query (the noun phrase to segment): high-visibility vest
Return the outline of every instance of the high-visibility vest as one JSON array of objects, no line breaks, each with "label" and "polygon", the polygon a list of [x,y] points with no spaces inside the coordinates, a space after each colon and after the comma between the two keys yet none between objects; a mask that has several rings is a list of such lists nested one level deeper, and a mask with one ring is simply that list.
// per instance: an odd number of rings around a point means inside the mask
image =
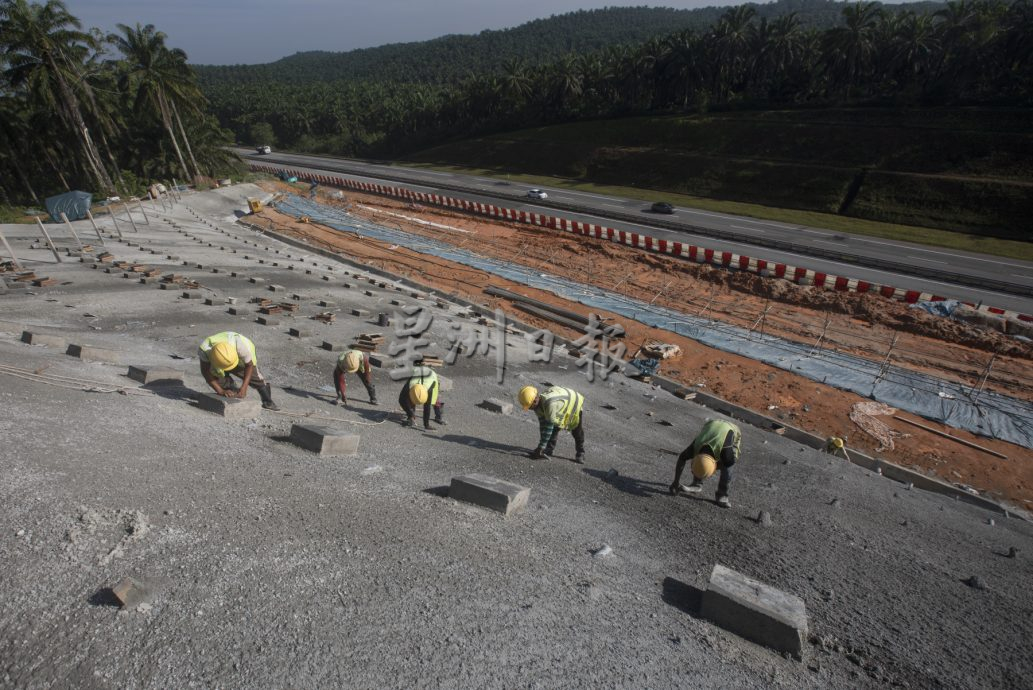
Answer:
[{"label": "high-visibility vest", "polygon": [[541,395],[542,400],[537,411],[540,416],[562,429],[571,430],[577,427],[580,421],[580,416],[584,403],[584,396],[571,389],[554,386]]},{"label": "high-visibility vest", "polygon": [[733,441],[736,458],[738,458],[740,453],[741,433],[737,426],[722,420],[708,420],[694,440],[692,445],[697,455],[702,452],[709,454],[717,460],[720,461],[722,451],[728,432],[733,432]]},{"label": "high-visibility vest", "polygon": [[413,371],[408,384],[410,388],[416,384],[422,384],[428,391],[429,395],[428,402],[432,405],[436,404],[439,392],[438,377],[435,371],[429,367],[423,366],[414,366]]},{"label": "high-visibility vest", "polygon": [[360,356],[359,368],[356,373],[365,373],[366,369],[365,363],[366,361],[366,357],[364,352],[360,350],[356,350],[352,349],[340,355],[338,359],[337,366],[341,371],[345,371],[345,358],[352,352],[358,352]]},{"label": "high-visibility vest", "polygon": [[242,339],[248,347],[251,357],[251,363],[257,367],[257,353],[254,343],[246,337],[238,333],[230,331],[226,331],[210,336],[201,342],[200,349],[208,358],[210,370],[216,376],[225,376],[226,372],[215,367],[211,362],[209,354],[215,345],[222,342],[228,342],[233,341],[237,338]]}]

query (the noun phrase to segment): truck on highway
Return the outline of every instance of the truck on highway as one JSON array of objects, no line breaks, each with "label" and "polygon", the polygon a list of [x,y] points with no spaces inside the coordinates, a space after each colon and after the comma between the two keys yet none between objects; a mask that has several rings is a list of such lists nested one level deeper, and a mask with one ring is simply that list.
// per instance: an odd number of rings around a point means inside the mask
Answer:
[{"label": "truck on highway", "polygon": [[271,154],[271,147],[268,145],[260,145],[256,147],[257,154]]}]

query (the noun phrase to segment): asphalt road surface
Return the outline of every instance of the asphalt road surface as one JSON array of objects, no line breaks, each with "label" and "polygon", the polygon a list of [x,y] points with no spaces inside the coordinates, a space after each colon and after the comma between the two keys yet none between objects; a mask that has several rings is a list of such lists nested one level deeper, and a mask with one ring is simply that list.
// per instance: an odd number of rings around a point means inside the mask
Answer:
[{"label": "asphalt road surface", "polygon": [[[348,173],[351,178],[378,183],[401,183],[415,191],[441,194],[533,212],[554,215],[628,231],[812,269],[816,271],[998,307],[1033,314],[1033,262],[835,232],[828,230],[676,206],[674,215],[650,213],[648,202],[560,189],[542,188],[549,196],[545,203],[527,198],[528,185],[491,178],[368,163],[354,160],[281,153],[257,155],[250,149],[236,149],[239,154],[256,161],[326,174]],[[868,264],[888,263],[912,267],[915,271],[874,267]],[[793,243],[793,252],[768,246],[771,242]],[[657,226],[656,222],[682,224],[684,229]],[[984,284],[1008,283],[1009,288],[997,289]],[[629,217],[642,217],[635,223],[625,219]],[[576,212],[565,208],[585,209],[589,212]],[[728,234],[737,236],[737,240],[727,239]]]}]

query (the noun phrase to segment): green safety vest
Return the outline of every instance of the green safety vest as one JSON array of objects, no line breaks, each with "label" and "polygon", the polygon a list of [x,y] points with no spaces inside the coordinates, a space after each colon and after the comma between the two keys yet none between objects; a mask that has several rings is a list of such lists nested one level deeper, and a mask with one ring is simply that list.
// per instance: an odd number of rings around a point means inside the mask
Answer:
[{"label": "green safety vest", "polygon": [[432,405],[437,404],[439,389],[437,373],[429,367],[423,366],[415,366],[408,383],[410,388],[416,384],[421,384],[428,390],[429,396],[428,402]]},{"label": "green safety vest", "polygon": [[[223,342],[228,342],[238,337],[242,339],[248,347],[251,355],[252,364],[257,367],[257,353],[254,343],[246,337],[238,333],[230,331],[226,331],[210,336],[203,341],[200,346],[200,350],[207,356],[216,344]],[[215,368],[209,357],[208,362],[210,370],[213,374],[220,377],[225,376],[226,372],[220,369]]]},{"label": "green safety vest", "polygon": [[571,430],[577,427],[580,421],[580,416],[584,403],[584,396],[571,389],[559,387],[554,387],[541,394],[542,401],[536,411],[539,417],[564,430]]},{"label": "green safety vest", "polygon": [[741,432],[737,426],[728,422],[720,420],[709,420],[704,425],[699,433],[693,441],[693,449],[697,455],[702,452],[710,454],[715,460],[720,461],[722,449],[729,431],[734,432],[733,441],[736,459],[740,454]]}]

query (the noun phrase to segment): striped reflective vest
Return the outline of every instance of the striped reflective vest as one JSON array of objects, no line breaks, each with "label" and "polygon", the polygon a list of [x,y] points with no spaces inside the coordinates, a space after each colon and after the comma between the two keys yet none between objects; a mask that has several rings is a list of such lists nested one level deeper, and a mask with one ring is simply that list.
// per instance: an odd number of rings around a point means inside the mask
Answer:
[{"label": "striped reflective vest", "polygon": [[559,387],[552,387],[541,395],[541,403],[535,410],[537,415],[551,425],[566,430],[572,430],[578,426],[582,409],[584,404],[584,396],[571,389]]}]

